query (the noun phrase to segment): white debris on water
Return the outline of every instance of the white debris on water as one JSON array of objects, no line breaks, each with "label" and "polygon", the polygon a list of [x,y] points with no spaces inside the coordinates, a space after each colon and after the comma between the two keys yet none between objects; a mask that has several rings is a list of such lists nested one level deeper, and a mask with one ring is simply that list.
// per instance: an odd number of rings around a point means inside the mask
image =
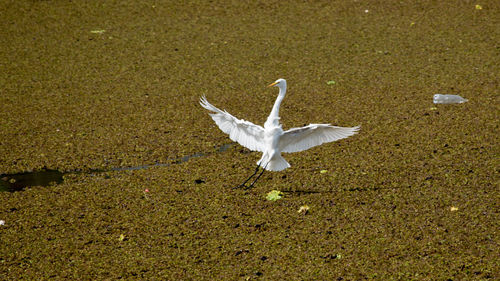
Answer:
[{"label": "white debris on water", "polygon": [[468,101],[468,99],[466,99],[458,95],[451,95],[435,94],[433,98],[433,102],[436,104],[446,104],[463,103]]}]

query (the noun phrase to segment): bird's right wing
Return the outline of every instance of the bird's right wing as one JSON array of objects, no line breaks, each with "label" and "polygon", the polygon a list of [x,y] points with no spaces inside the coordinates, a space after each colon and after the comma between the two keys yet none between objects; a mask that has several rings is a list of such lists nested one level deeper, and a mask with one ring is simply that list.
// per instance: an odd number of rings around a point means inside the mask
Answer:
[{"label": "bird's right wing", "polygon": [[310,124],[310,125],[298,128],[293,128],[286,131],[284,133],[281,137],[279,143],[280,150],[283,152],[289,153],[302,151],[322,144],[342,139],[356,134],[360,127],[342,127],[332,126],[328,124]]},{"label": "bird's right wing", "polygon": [[229,135],[230,139],[237,142],[241,145],[253,151],[258,151],[263,152],[264,148],[263,142],[264,136],[264,128],[247,121],[238,119],[230,114],[226,110],[223,111],[217,108],[208,102],[204,95],[200,100],[200,105],[206,109],[213,112],[210,115],[221,130],[225,133]]}]

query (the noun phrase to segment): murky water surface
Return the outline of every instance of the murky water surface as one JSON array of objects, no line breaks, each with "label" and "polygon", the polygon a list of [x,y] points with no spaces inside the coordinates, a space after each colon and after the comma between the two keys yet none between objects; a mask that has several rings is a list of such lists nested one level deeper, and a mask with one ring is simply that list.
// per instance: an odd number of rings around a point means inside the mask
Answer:
[{"label": "murky water surface", "polygon": [[[136,166],[132,167],[117,167],[108,169],[84,171],[75,170],[73,171],[62,172],[57,170],[47,169],[37,171],[12,174],[4,174],[0,175],[0,192],[3,191],[14,192],[23,190],[27,187],[36,186],[48,186],[62,183],[64,180],[64,175],[69,174],[78,174],[82,173],[91,174],[106,172],[119,171],[138,170],[147,169],[153,167],[162,167],[183,163],[195,158],[207,156],[215,152],[208,152],[206,153],[197,153],[179,158],[172,163],[157,163],[149,165]],[[216,153],[227,151],[232,144],[225,144],[217,148]]]}]

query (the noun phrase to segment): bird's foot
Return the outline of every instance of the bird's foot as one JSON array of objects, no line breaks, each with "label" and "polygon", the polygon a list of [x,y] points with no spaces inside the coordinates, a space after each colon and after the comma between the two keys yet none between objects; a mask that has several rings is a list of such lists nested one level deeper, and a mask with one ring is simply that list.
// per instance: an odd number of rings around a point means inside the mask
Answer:
[{"label": "bird's foot", "polygon": [[244,184],[240,184],[240,185],[233,187],[233,189],[239,189],[248,190],[254,187],[254,185],[253,184],[249,185]]},{"label": "bird's foot", "polygon": [[241,184],[237,186],[235,186],[231,189],[235,189],[246,188],[246,185],[245,184]]},{"label": "bird's foot", "polygon": [[244,186],[243,188],[244,190],[248,190],[254,187],[254,185],[252,184],[248,186]]}]

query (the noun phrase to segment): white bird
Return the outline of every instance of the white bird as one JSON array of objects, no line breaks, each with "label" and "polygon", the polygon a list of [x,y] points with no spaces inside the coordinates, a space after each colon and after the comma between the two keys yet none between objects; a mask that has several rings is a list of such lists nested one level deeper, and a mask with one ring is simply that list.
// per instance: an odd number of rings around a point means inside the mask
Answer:
[{"label": "white bird", "polygon": [[282,152],[289,153],[303,151],[315,146],[349,137],[357,133],[360,127],[339,127],[328,124],[312,124],[303,127],[290,129],[286,131],[283,131],[279,115],[279,107],[285,96],[287,83],[285,79],[278,79],[267,87],[276,86],[279,88],[279,93],[269,116],[263,127],[252,123],[248,121],[238,119],[227,112],[219,109],[208,102],[204,95],[200,100],[200,104],[206,109],[213,112],[210,115],[215,122],[223,132],[229,135],[230,139],[253,151],[258,151],[263,153],[261,158],[257,163],[257,167],[254,174],[249,178],[240,186],[244,186],[248,180],[254,176],[260,167],[264,168],[262,172],[253,182],[250,187],[255,183],[265,170],[274,171],[281,171],[291,166],[281,155]]}]

